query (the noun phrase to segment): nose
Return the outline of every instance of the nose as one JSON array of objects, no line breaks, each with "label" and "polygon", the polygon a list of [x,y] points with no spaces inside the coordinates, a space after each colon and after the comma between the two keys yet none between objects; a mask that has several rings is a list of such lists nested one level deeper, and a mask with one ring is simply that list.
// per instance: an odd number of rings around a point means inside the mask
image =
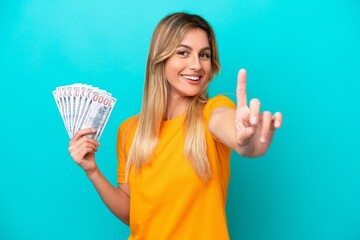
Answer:
[{"label": "nose", "polygon": [[190,57],[189,60],[189,69],[192,70],[199,70],[201,69],[201,65],[200,60],[198,56],[192,56],[194,57]]}]

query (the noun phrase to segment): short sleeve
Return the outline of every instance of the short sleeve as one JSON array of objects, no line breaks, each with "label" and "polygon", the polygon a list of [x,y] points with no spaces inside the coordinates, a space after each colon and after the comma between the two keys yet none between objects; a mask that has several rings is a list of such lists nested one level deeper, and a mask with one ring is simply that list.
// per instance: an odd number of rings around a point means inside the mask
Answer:
[{"label": "short sleeve", "polygon": [[219,107],[224,107],[236,109],[236,106],[233,101],[229,98],[223,95],[218,95],[214,97],[209,99],[204,108],[203,114],[206,121],[209,121],[211,115],[214,110]]},{"label": "short sleeve", "polygon": [[119,184],[123,183],[127,183],[125,178],[126,174],[126,168],[127,156],[131,145],[135,130],[136,129],[133,123],[134,123],[136,118],[132,117],[122,123],[118,129],[117,139],[116,152],[117,150],[118,166],[117,170],[118,176],[118,182]]}]

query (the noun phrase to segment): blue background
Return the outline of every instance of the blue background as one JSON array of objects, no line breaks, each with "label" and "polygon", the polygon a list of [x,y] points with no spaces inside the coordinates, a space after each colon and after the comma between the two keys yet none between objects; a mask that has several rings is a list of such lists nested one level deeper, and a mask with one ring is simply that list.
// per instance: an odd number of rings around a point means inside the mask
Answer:
[{"label": "blue background", "polygon": [[285,0],[209,1],[142,1],[54,0],[2,1],[0,3],[0,71],[1,89],[0,222],[0,240],[31,239],[126,239],[130,230],[109,212],[82,171],[71,159],[67,150],[69,140],[51,92],[58,86],[80,82],[94,85],[111,92],[118,100],[101,139],[102,146],[97,156],[97,161],[105,176],[116,186],[116,160],[115,143],[118,124],[140,110],[146,58],[152,32],[160,18],[174,11],[186,11],[201,15],[213,25],[217,36],[223,70],[210,87],[210,94],[227,93],[234,100],[237,70],[242,66],[248,70],[248,98],[258,97],[262,102],[262,110],[283,111],[284,125],[278,132],[267,155],[257,159],[246,159],[233,154],[231,162],[232,171],[227,208],[229,230],[232,239],[266,240],[311,239],[360,239],[360,166],[358,152],[359,147],[360,27],[360,2],[356,0],[319,0],[289,1]]}]

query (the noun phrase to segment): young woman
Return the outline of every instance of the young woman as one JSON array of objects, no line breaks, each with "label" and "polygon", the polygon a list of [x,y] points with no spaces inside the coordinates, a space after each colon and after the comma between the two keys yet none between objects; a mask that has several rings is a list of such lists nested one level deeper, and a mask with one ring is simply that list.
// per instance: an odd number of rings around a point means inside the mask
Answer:
[{"label": "young woman", "polygon": [[256,157],[265,154],[271,142],[275,130],[282,125],[282,115],[278,112],[273,115],[268,111],[260,112],[260,102],[256,99],[251,100],[248,106],[246,92],[246,72],[243,68],[238,72],[237,94],[237,106],[227,97],[220,95],[209,99],[207,92],[209,83],[219,71],[220,66],[214,32],[209,24],[201,16],[184,13],[174,13],[163,18],[154,31],[148,56],[143,100],[141,112],[120,124],[117,141],[118,166],[118,189],[111,185],[100,172],[95,161],[95,153],[100,144],[86,135],[95,132],[91,129],[82,129],[71,139],[69,150],[73,159],[82,167],[109,209],[121,220],[130,226],[131,235],[128,239],[207,239],[229,239],[225,208],[230,170],[229,165],[231,149],[246,157]]}]

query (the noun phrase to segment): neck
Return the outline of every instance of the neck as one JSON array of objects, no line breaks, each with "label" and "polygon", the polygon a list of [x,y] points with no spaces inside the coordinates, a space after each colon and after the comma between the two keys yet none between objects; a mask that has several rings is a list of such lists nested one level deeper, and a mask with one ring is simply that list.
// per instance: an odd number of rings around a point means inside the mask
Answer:
[{"label": "neck", "polygon": [[177,117],[186,112],[189,102],[190,99],[187,97],[180,97],[173,94],[169,95],[167,108],[166,115],[166,119],[164,120],[169,120]]}]

